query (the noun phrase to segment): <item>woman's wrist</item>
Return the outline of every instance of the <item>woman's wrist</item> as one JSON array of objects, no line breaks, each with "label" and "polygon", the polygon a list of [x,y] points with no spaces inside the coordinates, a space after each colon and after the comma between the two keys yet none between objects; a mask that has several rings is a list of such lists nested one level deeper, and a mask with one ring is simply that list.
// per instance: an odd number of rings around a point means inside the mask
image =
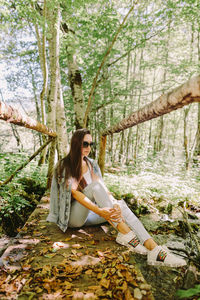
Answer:
[{"label": "woman's wrist", "polygon": [[94,204],[94,208],[93,212],[99,215],[100,216],[102,216],[102,209],[98,207],[98,206]]}]

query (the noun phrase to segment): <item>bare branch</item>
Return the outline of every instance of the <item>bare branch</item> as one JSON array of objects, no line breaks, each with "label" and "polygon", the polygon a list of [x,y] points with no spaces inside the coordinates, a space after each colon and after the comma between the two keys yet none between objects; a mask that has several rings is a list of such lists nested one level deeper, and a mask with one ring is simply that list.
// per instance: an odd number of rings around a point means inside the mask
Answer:
[{"label": "bare branch", "polygon": [[157,35],[161,32],[166,28],[166,26],[164,27],[160,30],[157,32],[156,32],[147,38],[142,39],[141,41],[132,48],[130,49],[121,56],[114,61],[108,64],[108,68],[109,67],[114,64],[116,63],[123,58],[127,56],[130,52],[134,50],[140,46],[145,42],[151,39]]}]

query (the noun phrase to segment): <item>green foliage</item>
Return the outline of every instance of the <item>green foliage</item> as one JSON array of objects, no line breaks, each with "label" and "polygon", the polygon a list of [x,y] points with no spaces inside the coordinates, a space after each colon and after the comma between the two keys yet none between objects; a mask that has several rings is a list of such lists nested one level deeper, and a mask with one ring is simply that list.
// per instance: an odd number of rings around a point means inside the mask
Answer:
[{"label": "green foliage", "polygon": [[17,231],[17,227],[18,228],[24,224],[26,219],[27,219],[27,215],[28,211],[32,211],[37,203],[31,202],[26,200],[24,196],[23,191],[20,186],[21,185],[14,183],[16,184],[10,184],[7,186],[2,188],[0,192],[1,201],[0,202],[0,220],[2,224],[3,229],[5,233],[11,236],[12,236],[16,235]]},{"label": "green foliage", "polygon": [[[187,290],[178,290],[176,294],[176,297],[177,295],[180,299],[184,299],[182,298],[186,299],[191,298],[189,297],[200,295],[200,283],[199,285],[195,285],[195,287],[193,288],[191,288]],[[199,297],[198,300],[200,299]]]},{"label": "green foliage", "polygon": [[116,173],[105,173],[104,178],[109,189],[113,192],[117,199],[123,198],[123,195],[130,194],[140,203],[150,203],[154,202],[158,205],[163,205],[164,213],[170,214],[172,210],[172,206],[178,206],[180,201],[184,202],[187,201],[198,206],[200,193],[199,181],[195,178],[198,176],[198,169],[193,169],[187,172],[183,172],[180,164],[174,162],[173,169],[171,163],[165,163],[158,160],[151,161],[138,164],[138,166],[130,165],[127,167],[117,169]]},{"label": "green foliage", "polygon": [[[45,187],[46,183],[46,167],[38,167],[34,161],[33,161],[14,178],[11,182],[6,185],[1,187],[0,192],[0,221],[2,224],[3,229],[5,233],[11,236],[16,235],[18,228],[24,225],[25,222],[30,214],[35,208],[46,189]],[[0,178],[2,181],[12,174],[18,165],[21,165],[27,158],[25,154],[0,154],[1,163],[0,168]]]}]

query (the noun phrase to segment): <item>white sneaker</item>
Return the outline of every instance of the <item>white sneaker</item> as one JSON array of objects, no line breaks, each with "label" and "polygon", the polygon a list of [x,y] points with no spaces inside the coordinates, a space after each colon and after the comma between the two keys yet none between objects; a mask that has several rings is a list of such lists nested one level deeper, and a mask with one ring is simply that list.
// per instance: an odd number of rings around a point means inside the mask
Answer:
[{"label": "white sneaker", "polygon": [[116,242],[124,246],[126,246],[132,251],[139,254],[146,255],[147,255],[148,251],[145,247],[141,245],[138,239],[134,233],[133,231],[128,232],[130,233],[124,234],[123,234],[119,232],[118,233],[116,240]]},{"label": "white sneaker", "polygon": [[187,265],[186,261],[183,259],[171,253],[170,252],[168,248],[164,246],[165,247],[160,246],[156,246],[153,250],[149,251],[148,252],[147,263],[150,265],[155,265],[173,267],[181,267]]}]

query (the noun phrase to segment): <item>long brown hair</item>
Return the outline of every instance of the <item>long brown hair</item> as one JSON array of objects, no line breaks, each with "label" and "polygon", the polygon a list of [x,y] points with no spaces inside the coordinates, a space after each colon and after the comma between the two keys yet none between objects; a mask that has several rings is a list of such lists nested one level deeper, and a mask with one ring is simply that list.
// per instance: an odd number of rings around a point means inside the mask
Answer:
[{"label": "long brown hair", "polygon": [[67,178],[73,177],[77,179],[78,182],[81,179],[82,167],[81,157],[83,140],[85,135],[87,134],[91,134],[89,130],[85,128],[81,129],[79,129],[75,131],[72,137],[71,141],[70,150],[67,156],[62,159],[58,164],[56,172],[58,178],[61,178],[64,170],[65,170],[65,180],[69,179]]}]

